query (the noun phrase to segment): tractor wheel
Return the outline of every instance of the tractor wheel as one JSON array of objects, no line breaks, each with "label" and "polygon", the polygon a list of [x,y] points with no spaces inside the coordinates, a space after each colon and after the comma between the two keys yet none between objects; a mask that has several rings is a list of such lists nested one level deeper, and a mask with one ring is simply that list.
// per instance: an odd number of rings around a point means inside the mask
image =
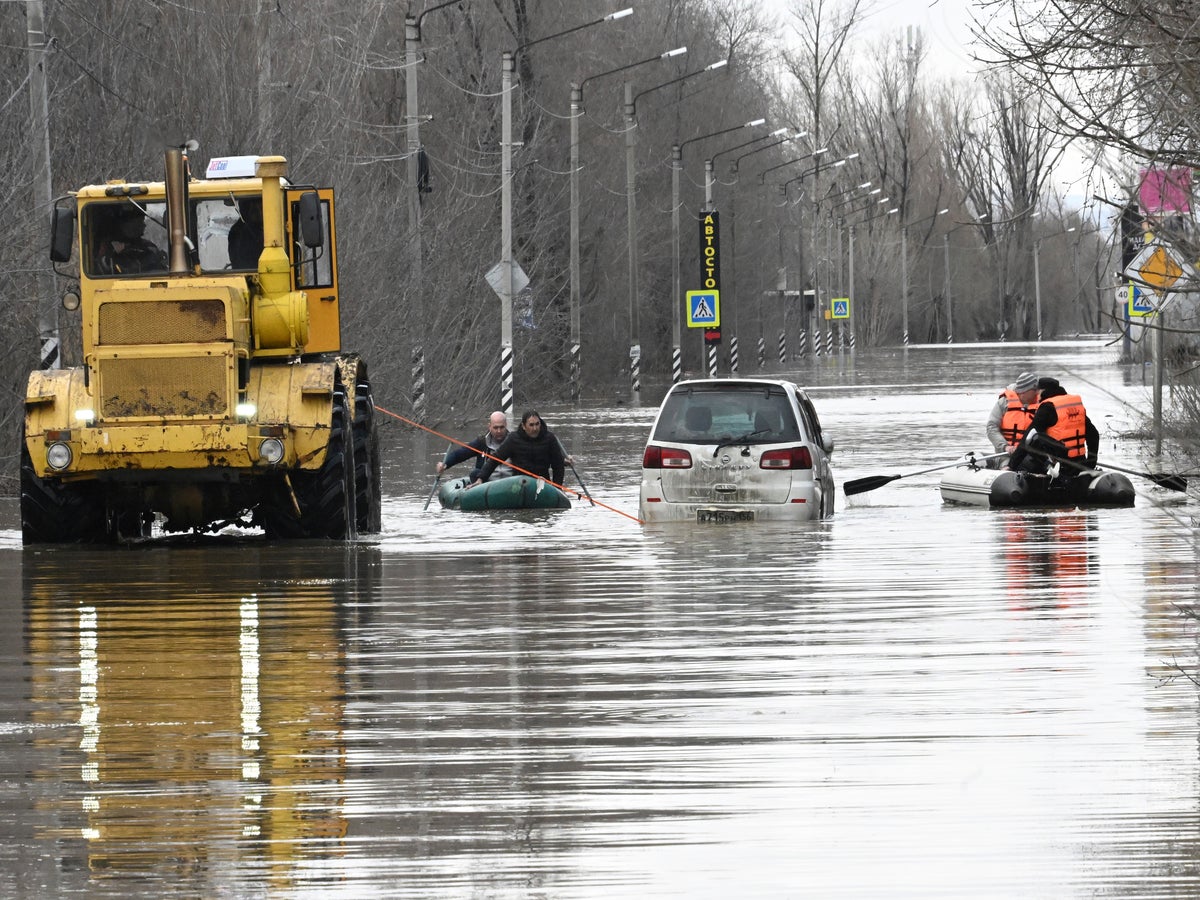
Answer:
[{"label": "tractor wheel", "polygon": [[381,499],[379,438],[375,426],[374,407],[370,384],[363,378],[356,386],[353,426],[354,474],[354,487],[357,518],[357,529],[360,534],[378,534],[381,530]]},{"label": "tractor wheel", "polygon": [[20,508],[23,543],[89,543],[102,542],[107,539],[106,517],[103,505],[94,498],[90,485],[68,487],[40,478],[34,471],[27,449],[22,445],[20,477]]}]

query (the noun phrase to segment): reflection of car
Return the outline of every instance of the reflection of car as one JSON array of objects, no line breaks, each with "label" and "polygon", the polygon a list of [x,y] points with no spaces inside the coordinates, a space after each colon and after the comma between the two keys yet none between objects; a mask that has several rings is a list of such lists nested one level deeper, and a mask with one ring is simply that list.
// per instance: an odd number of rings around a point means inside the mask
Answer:
[{"label": "reflection of car", "polygon": [[823,435],[817,414],[807,394],[792,382],[766,379],[715,379],[687,381],[674,385],[663,400],[643,455],[639,513],[644,522],[698,521],[811,520],[831,515],[834,510],[834,483],[829,461],[834,442]]}]

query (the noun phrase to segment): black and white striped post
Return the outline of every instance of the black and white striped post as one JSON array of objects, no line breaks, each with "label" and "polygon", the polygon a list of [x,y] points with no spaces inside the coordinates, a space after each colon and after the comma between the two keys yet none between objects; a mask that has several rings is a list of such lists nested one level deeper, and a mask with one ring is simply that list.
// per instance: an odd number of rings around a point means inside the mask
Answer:
[{"label": "black and white striped post", "polygon": [[765,339],[760,335],[757,341],[757,351],[758,371],[763,371],[765,367],[766,349]]},{"label": "black and white striped post", "polygon": [[738,337],[734,336],[730,338],[730,372],[732,376],[737,376],[739,369]]},{"label": "black and white striped post", "polygon": [[787,338],[785,330],[781,330],[779,334],[778,343],[778,360],[781,366],[786,366],[787,360]]},{"label": "black and white striped post", "polygon": [[707,345],[708,366],[707,364],[708,376],[715,379],[718,373],[718,353],[717,344],[711,343]]},{"label": "black and white striped post", "polygon": [[501,351],[501,397],[500,410],[504,412],[506,416],[511,416],[514,403],[513,368],[513,349],[511,343],[502,344]]},{"label": "black and white striped post", "polygon": [[415,345],[412,356],[412,404],[415,421],[424,422],[425,410],[425,370],[423,348]]},{"label": "black and white striped post", "polygon": [[682,359],[681,348],[677,346],[672,348],[672,384],[678,384],[682,379]]},{"label": "black and white striped post", "polygon": [[571,343],[569,364],[570,370],[570,392],[572,403],[578,403],[580,398],[580,382],[581,378],[580,365],[580,352],[581,348],[580,343],[576,340]]}]

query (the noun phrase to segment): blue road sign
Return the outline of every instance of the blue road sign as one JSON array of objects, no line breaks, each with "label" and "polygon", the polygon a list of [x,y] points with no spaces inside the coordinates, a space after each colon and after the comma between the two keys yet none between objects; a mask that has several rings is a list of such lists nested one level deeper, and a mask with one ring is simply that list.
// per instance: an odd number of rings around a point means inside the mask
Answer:
[{"label": "blue road sign", "polygon": [[705,291],[687,291],[687,328],[717,328],[720,324],[719,292],[711,290]]},{"label": "blue road sign", "polygon": [[833,298],[831,301],[832,306],[831,311],[831,319],[846,319],[850,317],[850,298]]},{"label": "blue road sign", "polygon": [[1128,286],[1128,312],[1130,316],[1145,316],[1152,315],[1155,311],[1154,303],[1156,296],[1154,292],[1142,286],[1131,283]]}]

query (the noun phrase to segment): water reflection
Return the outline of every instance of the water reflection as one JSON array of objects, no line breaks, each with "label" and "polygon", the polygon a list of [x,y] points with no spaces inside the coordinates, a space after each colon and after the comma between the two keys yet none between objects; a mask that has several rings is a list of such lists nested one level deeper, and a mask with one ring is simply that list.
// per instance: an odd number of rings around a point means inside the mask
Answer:
[{"label": "water reflection", "polygon": [[357,551],[311,556],[252,546],[213,546],[195,550],[163,549],[125,555],[123,581],[95,582],[91,573],[107,568],[110,558],[83,550],[25,552],[23,572],[37,757],[55,765],[34,775],[60,786],[39,803],[46,816],[35,837],[61,848],[60,872],[90,871],[99,890],[107,877],[188,878],[216,886],[232,864],[261,870],[265,886],[287,887],[303,847],[345,835],[345,612],[349,593],[369,588],[371,568]]},{"label": "water reflection", "polygon": [[1013,609],[1050,615],[1067,610],[1081,601],[1093,590],[1098,576],[1098,562],[1095,552],[1098,518],[1109,511],[1056,510],[1052,511],[1007,511],[995,511],[994,521],[996,533],[992,543],[996,549],[1000,570],[1004,572],[1007,595]]},{"label": "water reflection", "polygon": [[[0,629],[0,859],[0,896],[361,897],[996,897],[1193,897],[1200,880],[1200,759],[1197,755],[1196,620],[1180,613],[1198,601],[1192,498],[1164,510],[1151,487],[1130,510],[1002,511],[942,504],[935,473],[890,484],[817,524],[646,528],[587,503],[549,516],[422,510],[444,443],[394,433],[385,480],[385,530],[373,544],[168,543],[126,551],[22,550],[11,528],[0,533],[0,599],[16,628]],[[1108,425],[1102,456],[1136,465],[1136,451],[1122,436],[1119,373],[1085,350],[995,348],[899,353],[859,365],[829,364],[802,373],[834,438],[837,479],[918,470],[957,458],[973,442],[954,423],[981,421],[999,383],[1021,367],[1070,374]],[[616,507],[636,510],[636,465],[653,411],[603,407],[546,411],[596,495]]]}]

